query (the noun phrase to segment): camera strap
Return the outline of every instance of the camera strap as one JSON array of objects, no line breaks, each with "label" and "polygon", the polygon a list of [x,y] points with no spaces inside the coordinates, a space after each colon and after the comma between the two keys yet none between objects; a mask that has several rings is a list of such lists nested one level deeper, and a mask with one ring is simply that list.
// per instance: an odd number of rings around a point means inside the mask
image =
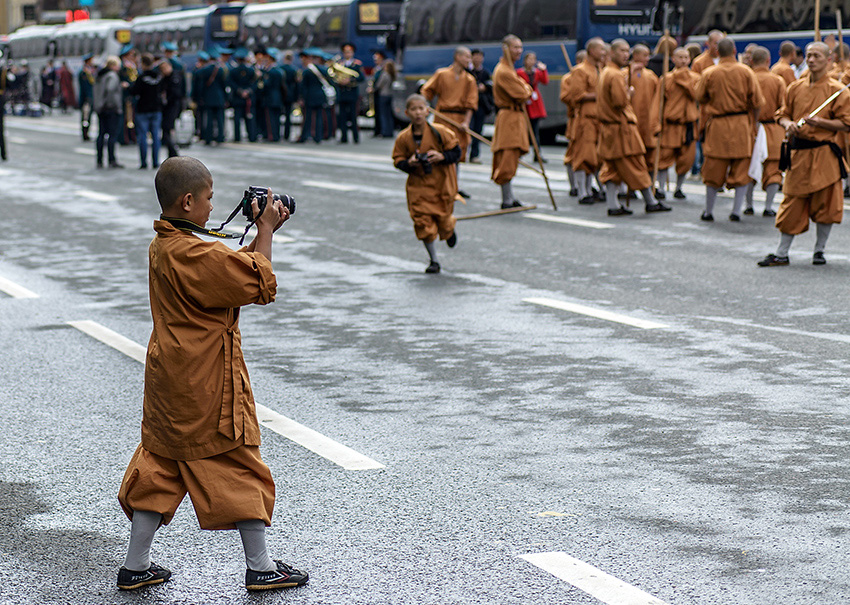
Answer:
[{"label": "camera strap", "polygon": [[185,219],[167,217],[161,214],[160,219],[168,222],[178,229],[218,238],[225,239],[234,239],[239,238],[239,245],[243,243],[244,239],[254,222],[249,223],[242,234],[226,233],[221,230],[235,217],[241,208],[241,203],[222,224],[216,229],[207,229]]}]

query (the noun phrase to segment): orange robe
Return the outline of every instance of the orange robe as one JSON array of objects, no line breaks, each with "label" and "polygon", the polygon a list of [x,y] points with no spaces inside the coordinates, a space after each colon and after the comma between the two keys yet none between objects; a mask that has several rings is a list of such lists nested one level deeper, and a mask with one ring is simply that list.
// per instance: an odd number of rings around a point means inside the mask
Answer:
[{"label": "orange robe", "polygon": [[[776,225],[781,232],[795,235],[807,231],[810,219],[823,224],[840,223],[843,215],[843,190],[839,164],[839,160],[828,145],[811,149],[800,149],[791,151],[791,167],[786,173],[783,189],[785,196],[777,213]],[[814,83],[809,76],[796,81],[788,87],[783,105],[776,113],[777,120],[784,118],[796,121],[807,116],[833,94],[842,88],[842,84],[826,76]],[[838,120],[850,127],[850,92],[845,90],[819,113],[819,117]],[[797,139],[838,142],[838,133],[805,124],[799,129]]]},{"label": "orange robe", "polygon": [[[634,71],[631,78],[631,86],[635,89],[631,100],[632,106],[636,116],[639,133],[646,149],[646,161],[649,171],[653,171],[655,151],[657,143],[657,134],[660,130],[659,115],[658,117],[659,103],[658,93],[659,87],[659,77],[648,68],[641,68]],[[629,66],[624,70],[628,79]]]},{"label": "orange robe", "polygon": [[765,101],[759,111],[759,121],[765,128],[768,146],[768,156],[763,165],[762,185],[764,189],[771,184],[781,184],[782,176],[779,165],[781,145],[785,137],[784,128],[776,123],[775,115],[777,110],[783,105],[787,86],[784,79],[771,71],[765,66],[753,68]]},{"label": "orange robe", "polygon": [[527,100],[531,98],[533,90],[516,72],[514,67],[503,57],[493,71],[493,93],[495,104],[498,109],[495,121],[493,138],[491,148],[493,155],[492,172],[491,179],[500,185],[510,182],[516,172],[521,155],[528,152],[530,141],[525,106]]},{"label": "orange robe", "polygon": [[637,127],[637,120],[630,101],[626,76],[616,64],[610,62],[601,73],[598,85],[597,113],[600,124],[600,136],[598,148],[598,157],[604,162],[599,177],[602,183],[613,181],[619,183],[625,182],[630,189],[638,191],[651,187],[651,179],[648,173],[645,158],[646,150]]},{"label": "orange robe", "polygon": [[[457,123],[463,123],[467,116],[467,112],[476,110],[478,106],[478,89],[476,79],[468,72],[464,71],[458,76],[453,67],[449,67],[438,69],[422,88],[421,92],[430,102],[435,96],[439,97],[436,109]],[[469,134],[464,130],[455,127],[438,117],[435,117],[435,123],[444,125],[453,130],[461,146],[461,162],[465,161],[467,149],[471,139]]]},{"label": "orange robe", "polygon": [[599,76],[599,70],[586,59],[571,71],[569,85],[565,91],[562,85],[561,100],[566,103],[575,107],[575,117],[572,130],[573,134],[568,151],[569,160],[574,170],[586,172],[590,174],[596,173],[599,168],[599,160],[597,156],[597,148],[599,136],[599,124],[597,118],[597,100],[583,100],[584,95],[590,93],[597,93]]},{"label": "orange robe", "polygon": [[[414,230],[418,239],[428,242],[434,241],[438,236],[444,240],[449,238],[454,231],[456,220],[453,214],[454,202],[457,189],[457,174],[454,164],[431,164],[431,174],[426,174],[421,167],[408,174],[406,189],[409,214],[414,224]],[[426,126],[423,131],[422,139],[417,149],[411,125],[400,132],[396,140],[392,154],[394,165],[398,166],[400,162],[407,160],[415,153],[427,153],[430,149],[442,152],[457,147],[459,143],[453,129],[436,124],[432,127],[438,132],[442,141],[439,141],[430,127]]]},{"label": "orange robe", "polygon": [[664,110],[664,126],[661,136],[661,157],[659,163],[659,170],[665,170],[675,164],[677,175],[686,174],[692,166],[695,159],[696,146],[695,141],[699,112],[696,101],[696,87],[700,76],[686,67],[669,72],[664,84],[665,95]]},{"label": "orange robe", "polygon": [[149,285],[153,329],[147,349],[141,442],[127,469],[118,498],[130,519],[134,509],[160,512],[168,523],[188,490],[203,529],[232,529],[237,520],[262,519],[269,524],[274,502],[274,485],[267,467],[259,457],[260,432],[253,396],[242,351],[238,321],[240,306],[271,303],[276,297],[276,280],[269,260],[261,254],[232,250],[220,242],[207,242],[160,219],[153,224],[157,234],[149,249]]},{"label": "orange robe", "polygon": [[700,74],[707,69],[716,65],[715,58],[711,57],[708,50],[706,50],[695,58],[692,63],[691,68],[695,73]]},{"label": "orange robe", "polygon": [[703,150],[705,157],[703,168],[703,180],[707,186],[720,187],[725,184],[733,188],[747,185],[751,181],[747,173],[754,143],[754,130],[751,113],[765,103],[754,73],[750,68],[737,62],[731,57],[722,57],[717,66],[710,68],[703,73],[697,86],[697,99],[706,117]]},{"label": "orange robe", "polygon": [[793,67],[781,57],[770,69],[771,72],[783,78],[786,83],[786,86],[791,84],[797,79]]}]

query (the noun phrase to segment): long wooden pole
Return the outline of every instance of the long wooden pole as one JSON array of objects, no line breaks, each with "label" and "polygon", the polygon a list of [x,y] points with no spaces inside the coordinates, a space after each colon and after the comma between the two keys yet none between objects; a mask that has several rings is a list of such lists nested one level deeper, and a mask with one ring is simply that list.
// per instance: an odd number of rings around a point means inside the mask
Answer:
[{"label": "long wooden pole", "polygon": [[821,0],[815,0],[814,17],[815,41],[819,42],[822,41],[820,27],[820,16]]},{"label": "long wooden pole", "polygon": [[839,57],[843,70],[844,64],[846,58],[844,52],[843,36],[842,25],[842,15],[840,9],[836,9],[835,11],[837,28],[838,32],[839,53]]},{"label": "long wooden pole", "polygon": [[[528,112],[527,105],[523,104],[523,113],[525,117],[528,133],[533,145],[540,169],[540,173],[544,180],[550,200],[554,210],[558,209],[554,196],[552,192],[542,159],[538,144],[534,133],[533,128]],[[503,56],[508,66],[512,68],[514,64],[509,55],[509,51],[507,47],[503,45]]]},{"label": "long wooden pole", "polygon": [[657,141],[654,155],[653,178],[653,189],[657,196],[657,180],[660,158],[661,141],[664,130],[664,111],[666,91],[666,78],[669,72],[669,44],[666,39],[670,32],[665,30],[664,41],[664,55],[661,80],[660,79],[659,104],[659,109],[660,131],[657,136]]},{"label": "long wooden pole", "polygon": [[560,47],[561,49],[567,65],[568,71],[568,72],[572,72],[573,66],[568,53],[564,44],[562,43],[561,42]]},{"label": "long wooden pole", "polygon": [[[482,136],[452,119],[437,110],[433,108],[429,107],[429,111],[447,123],[454,127],[467,132],[469,134],[474,138],[484,143],[490,147],[492,147],[492,142],[487,138]],[[520,159],[519,164],[539,174],[542,174],[540,170],[534,166]]]}]

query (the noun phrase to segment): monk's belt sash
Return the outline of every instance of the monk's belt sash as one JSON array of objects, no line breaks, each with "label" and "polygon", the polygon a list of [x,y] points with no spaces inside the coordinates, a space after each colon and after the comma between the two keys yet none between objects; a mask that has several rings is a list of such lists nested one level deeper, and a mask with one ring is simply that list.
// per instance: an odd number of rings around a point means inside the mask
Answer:
[{"label": "monk's belt sash", "polygon": [[813,149],[825,146],[828,146],[837,159],[839,164],[840,173],[842,179],[848,176],[847,170],[844,163],[842,151],[838,145],[831,141],[816,141],[794,137],[794,138],[784,140],[781,147],[779,166],[780,171],[785,171],[791,169],[791,151]]}]

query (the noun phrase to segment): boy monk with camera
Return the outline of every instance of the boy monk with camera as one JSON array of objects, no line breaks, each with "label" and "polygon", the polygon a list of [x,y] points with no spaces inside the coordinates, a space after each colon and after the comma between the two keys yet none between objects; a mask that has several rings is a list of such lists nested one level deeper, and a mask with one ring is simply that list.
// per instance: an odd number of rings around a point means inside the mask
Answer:
[{"label": "boy monk with camera", "polygon": [[[130,590],[168,580],[172,572],[151,562],[150,549],[156,529],[170,521],[188,491],[202,530],[239,529],[247,560],[246,589],[261,590],[295,586],[307,583],[308,575],[268,556],[264,528],[270,524],[275,498],[275,484],[259,453],[260,431],[252,392],[242,351],[238,322],[240,307],[250,304],[267,304],[275,300],[276,279],[271,266],[272,234],[290,217],[287,209],[268,192],[268,203],[256,222],[258,234],[248,247],[235,251],[220,243],[203,241],[190,231],[204,227],[212,209],[213,179],[202,162],[190,157],[173,157],[163,162],[154,180],[162,215],[154,224],[156,236],[149,247],[149,287],[153,329],[147,350],[141,441],[128,466],[119,493],[120,504],[133,523],[125,562],[119,571],[118,588]],[[260,211],[256,198],[251,204],[255,217]]]},{"label": "boy monk with camera", "polygon": [[455,165],[461,159],[461,148],[455,133],[443,125],[431,124],[427,121],[429,111],[426,97],[415,94],[407,98],[405,112],[412,124],[400,132],[395,142],[392,156],[395,167],[408,174],[406,189],[409,213],[413,221],[415,234],[424,244],[431,260],[425,273],[439,273],[441,268],[437,256],[435,244],[437,237],[446,241],[449,247],[454,247],[458,241],[455,232],[456,218],[452,215],[457,188],[457,178]]}]

